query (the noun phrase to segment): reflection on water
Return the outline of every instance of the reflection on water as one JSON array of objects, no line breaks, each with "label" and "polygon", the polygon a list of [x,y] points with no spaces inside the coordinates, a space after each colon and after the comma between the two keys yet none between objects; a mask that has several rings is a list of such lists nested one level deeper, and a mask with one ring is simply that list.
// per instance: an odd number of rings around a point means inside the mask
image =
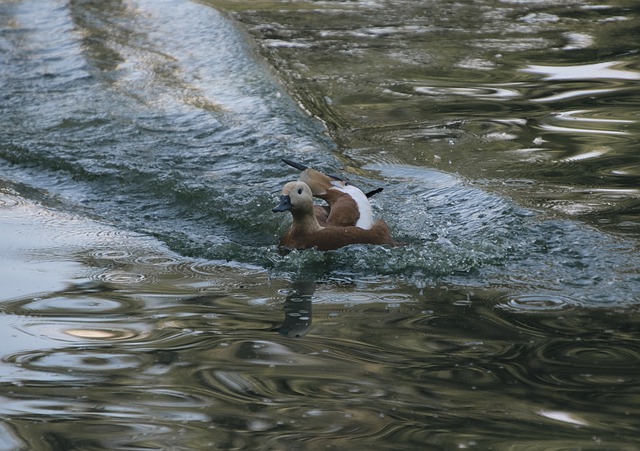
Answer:
[{"label": "reflection on water", "polygon": [[[308,8],[297,3],[265,2],[261,8],[248,7],[248,2],[209,1],[226,9],[249,28],[264,52],[290,80],[290,87],[305,104],[332,127],[333,134],[352,161],[416,165],[458,172],[473,180],[481,180],[486,188],[511,195],[528,205],[579,218],[600,227],[637,237],[639,196],[637,191],[610,197],[592,196],[590,190],[595,187],[614,189],[639,186],[636,145],[639,66],[637,60],[639,15],[636,7],[625,2],[605,5],[585,0],[565,3],[484,1],[463,4],[444,0],[426,4],[403,0],[332,2]],[[578,154],[593,156],[568,168],[558,168],[558,163]],[[576,124],[558,119],[577,111],[587,120]],[[609,152],[594,156],[603,148]]]},{"label": "reflection on water", "polygon": [[[23,344],[4,354],[2,366],[4,385],[1,412],[11,433],[2,440],[34,443],[33,429],[46,449],[122,449],[134,447],[200,449],[204,447],[283,448],[352,447],[375,446],[381,449],[411,449],[417,447],[450,447],[509,448],[599,447],[621,449],[637,442],[637,368],[640,363],[637,309],[586,309],[557,297],[513,294],[497,290],[472,292],[437,289],[406,291],[370,281],[364,293],[384,292],[398,302],[375,302],[349,289],[347,280],[315,285],[305,282],[273,286],[272,296],[265,299],[263,286],[248,287],[241,293],[193,289],[210,280],[184,267],[182,276],[159,265],[154,271],[158,286],[120,284],[75,286],[51,296],[52,301],[20,299],[3,305],[3,323],[14,332],[4,345]],[[95,305],[89,317],[80,299],[86,296]],[[55,298],[72,300],[62,313]],[[545,425],[545,439],[539,437],[540,424]],[[164,285],[174,286],[172,295],[163,290]],[[29,344],[35,332],[40,343]]]},{"label": "reflection on water", "polygon": [[316,289],[317,282],[313,279],[294,281],[284,303],[284,319],[283,324],[279,327],[278,332],[282,335],[289,337],[301,337],[307,334],[312,324],[312,299]]},{"label": "reflection on water", "polygon": [[[638,11],[634,5],[535,1],[419,2],[402,0],[310,2],[210,0],[249,28],[267,61],[261,59],[232,21],[205,3],[186,0],[25,0],[0,3],[0,124],[0,286],[0,449],[86,450],[143,449],[635,449],[639,446],[637,419],[640,356],[637,151]],[[345,176],[366,189],[385,186],[373,205],[405,247],[354,246],[333,252],[295,251],[282,256],[274,244],[289,222],[269,212],[282,184],[296,176],[279,159],[288,156]],[[300,103],[282,88],[281,77]]]},{"label": "reflection on water", "polygon": [[545,75],[544,80],[586,80],[609,79],[634,80],[640,79],[640,73],[636,71],[617,69],[614,67],[621,66],[621,62],[611,61],[610,62],[582,65],[560,66],[548,66],[530,65],[521,71],[537,74]]},{"label": "reflection on water", "polygon": [[[122,232],[57,212],[55,231],[48,222],[40,223],[40,254],[62,261],[71,257],[44,251],[46,243],[55,247],[65,237],[73,237],[76,246],[69,249],[82,263],[84,278],[68,278],[65,288],[3,299],[1,313],[3,351],[0,366],[3,388],[0,406],[3,449],[26,449],[237,448],[313,449],[326,447],[396,449],[471,447],[486,448],[527,447],[537,449],[572,446],[621,449],[637,444],[637,368],[640,363],[640,341],[637,305],[586,307],[560,293],[511,292],[507,287],[464,289],[452,285],[408,284],[402,278],[321,276],[285,280],[272,277],[264,270],[179,257],[147,237]],[[42,207],[6,194],[11,210],[3,210],[4,222],[15,216],[24,224],[43,215]],[[33,241],[16,239],[13,258],[21,260],[19,249]],[[451,181],[444,173],[439,177],[441,189],[450,186]],[[145,278],[103,276],[109,274],[145,274]],[[545,425],[545,439],[539,437],[540,424]]]}]

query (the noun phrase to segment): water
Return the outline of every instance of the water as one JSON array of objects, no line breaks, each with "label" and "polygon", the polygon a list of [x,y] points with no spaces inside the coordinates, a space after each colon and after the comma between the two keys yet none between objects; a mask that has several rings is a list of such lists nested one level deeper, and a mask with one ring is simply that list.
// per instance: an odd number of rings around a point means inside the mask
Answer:
[{"label": "water", "polygon": [[[638,445],[639,292],[638,221],[638,9],[634,3],[548,2],[278,2],[100,1],[25,0],[0,3],[0,180],[1,280],[0,449],[455,449],[635,449]],[[279,158],[295,158],[348,178],[365,189],[385,187],[373,200],[376,215],[385,217],[403,248],[357,246],[336,251],[280,253],[275,245],[289,218],[271,214],[282,185],[296,176]]]},{"label": "water", "polygon": [[235,2],[213,2],[241,10],[235,15],[247,25],[290,82],[293,91],[332,128],[344,154],[360,163],[370,160],[425,166],[451,172],[485,183],[486,188],[516,197],[518,202],[638,237],[638,170],[635,141],[637,135],[638,65],[637,3],[629,2],[600,3],[579,1],[556,2],[536,1],[426,2],[398,1],[315,2],[313,7],[306,3],[261,2],[271,6],[245,10]]}]

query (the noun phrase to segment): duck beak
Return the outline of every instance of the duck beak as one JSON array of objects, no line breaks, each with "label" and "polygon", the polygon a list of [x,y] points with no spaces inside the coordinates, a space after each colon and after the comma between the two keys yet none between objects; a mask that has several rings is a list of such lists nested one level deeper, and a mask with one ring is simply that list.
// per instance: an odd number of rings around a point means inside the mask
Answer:
[{"label": "duck beak", "polygon": [[282,212],[286,211],[291,210],[292,206],[290,196],[286,195],[282,195],[280,199],[280,204],[275,207],[270,211],[275,212]]}]

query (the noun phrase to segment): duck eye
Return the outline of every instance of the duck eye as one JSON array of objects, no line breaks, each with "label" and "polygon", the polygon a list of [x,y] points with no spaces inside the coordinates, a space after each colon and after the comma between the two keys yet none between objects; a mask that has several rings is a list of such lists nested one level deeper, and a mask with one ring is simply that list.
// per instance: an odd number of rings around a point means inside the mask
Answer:
[{"label": "duck eye", "polygon": [[298,194],[301,195],[303,191],[302,188],[299,188],[298,190]]}]

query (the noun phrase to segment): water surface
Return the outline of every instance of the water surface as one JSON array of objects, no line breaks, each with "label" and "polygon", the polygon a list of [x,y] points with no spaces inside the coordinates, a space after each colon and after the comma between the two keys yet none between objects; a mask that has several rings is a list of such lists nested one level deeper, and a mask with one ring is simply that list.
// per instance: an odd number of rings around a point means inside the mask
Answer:
[{"label": "water surface", "polygon": [[544,1],[417,2],[413,1],[261,2],[258,8],[253,2],[210,0],[233,11],[235,17],[247,25],[263,50],[290,82],[291,88],[307,107],[332,128],[335,139],[354,166],[361,167],[364,162],[403,163],[454,172],[483,183],[485,187],[514,197],[522,204],[591,223],[608,230],[638,236],[639,176],[636,147],[639,68],[638,8],[636,2]]},{"label": "water surface", "polygon": [[[638,9],[633,3],[483,1],[474,3],[385,1],[289,2],[113,0],[105,1],[26,0],[0,3],[0,125],[0,259],[1,265],[0,449],[507,449],[635,449],[638,445],[639,292],[638,222]],[[297,175],[279,161],[286,156],[347,177],[364,189],[385,187],[373,200],[375,213],[387,220],[403,248],[356,246],[332,252],[279,252],[275,245],[289,218],[271,213],[282,185]]]}]

